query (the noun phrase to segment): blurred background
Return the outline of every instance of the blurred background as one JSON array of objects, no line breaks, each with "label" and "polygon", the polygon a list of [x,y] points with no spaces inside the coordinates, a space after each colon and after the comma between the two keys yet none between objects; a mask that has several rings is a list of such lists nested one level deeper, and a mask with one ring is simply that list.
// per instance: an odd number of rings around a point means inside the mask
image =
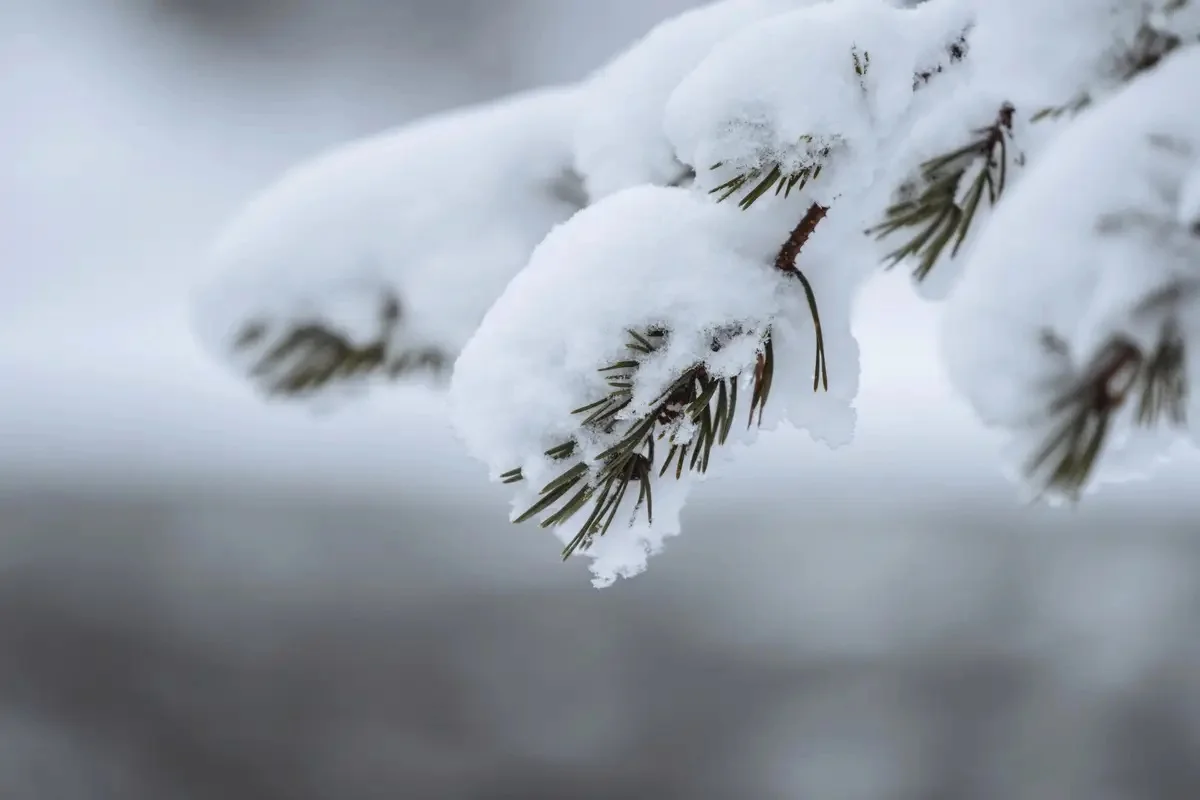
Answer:
[{"label": "blurred background", "polygon": [[539,798],[1069,799],[1194,798],[1200,788],[1200,546],[1195,463],[1173,463],[1151,482],[1118,486],[1070,511],[1025,508],[995,467],[995,445],[947,390],[936,360],[936,308],[920,304],[894,275],[872,286],[857,312],[865,363],[858,443],[832,453],[791,432],[774,433],[707,484],[685,515],[685,530],[641,577],[595,592],[581,563],[559,564],[556,540],[538,529],[507,526],[505,496],[459,450],[432,396],[397,389],[327,416],[262,402],[195,351],[186,306],[205,246],[238,206],[286,167],[329,146],[434,111],[539,84],[578,79],[659,19],[693,4],[672,0],[0,0],[0,796],[7,800]]}]

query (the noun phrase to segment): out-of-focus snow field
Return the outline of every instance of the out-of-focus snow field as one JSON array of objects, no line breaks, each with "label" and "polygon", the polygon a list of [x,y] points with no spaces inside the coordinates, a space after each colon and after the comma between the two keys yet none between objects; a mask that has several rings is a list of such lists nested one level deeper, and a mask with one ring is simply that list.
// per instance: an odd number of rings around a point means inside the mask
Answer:
[{"label": "out-of-focus snow field", "polygon": [[[196,39],[184,18],[149,15],[154,3],[6,0],[0,10],[0,794],[13,798],[157,796],[186,782],[195,797],[376,797],[374,787],[433,787],[419,797],[642,797],[1149,797],[1198,784],[1190,756],[1200,744],[1200,687],[1194,675],[1198,591],[1196,465],[1177,462],[1150,483],[1114,487],[1073,512],[1023,508],[996,468],[995,443],[950,395],[936,360],[936,310],[913,297],[900,274],[877,280],[858,310],[864,369],[857,443],[834,453],[785,431],[768,436],[695,494],[679,538],[637,579],[595,594],[582,564],[559,565],[553,536],[505,524],[504,494],[461,454],[435,397],[414,389],[379,393],[331,415],[264,403],[196,350],[186,308],[204,247],[242,201],[290,164],[324,147],[428,111],[544,81],[575,77],[685,0],[596,4],[525,0],[503,15],[464,0],[433,30],[434,12],[388,17],[369,4],[266,39],[267,44]],[[399,26],[394,47],[354,38],[376,27],[368,13]]]}]

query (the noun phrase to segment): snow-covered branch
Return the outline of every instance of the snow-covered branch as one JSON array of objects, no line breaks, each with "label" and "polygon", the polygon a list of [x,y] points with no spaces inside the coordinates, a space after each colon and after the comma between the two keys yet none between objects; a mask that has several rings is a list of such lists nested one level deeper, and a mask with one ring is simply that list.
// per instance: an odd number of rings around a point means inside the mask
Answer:
[{"label": "snow-covered branch", "polygon": [[1156,455],[1190,417],[1200,273],[1200,2],[1181,0],[930,0],[911,8],[879,0],[721,0],[664,22],[578,86],[537,93],[427,121],[329,155],[288,175],[238,219],[215,252],[220,273],[200,304],[206,340],[269,393],[302,394],[365,377],[454,369],[448,392],[454,420],[468,449],[516,492],[514,518],[559,530],[566,552],[588,555],[599,586],[638,572],[678,526],[688,487],[720,464],[724,450],[753,442],[758,428],[787,423],[834,447],[852,440],[859,374],[849,314],[860,285],[882,266],[903,265],[926,297],[946,297],[944,356],[953,382],[983,422],[1011,433],[1011,472],[1034,493],[1066,498],[1137,464],[1131,454]]},{"label": "snow-covered branch", "polygon": [[269,394],[305,396],[361,386],[369,381],[413,377],[443,378],[488,308],[551,227],[564,221],[587,202],[574,171],[570,139],[578,104],[578,91],[563,88],[527,93],[475,108],[444,114],[334,150],[288,172],[247,206],[222,234],[211,257],[213,272],[197,302],[196,324],[207,347]]}]

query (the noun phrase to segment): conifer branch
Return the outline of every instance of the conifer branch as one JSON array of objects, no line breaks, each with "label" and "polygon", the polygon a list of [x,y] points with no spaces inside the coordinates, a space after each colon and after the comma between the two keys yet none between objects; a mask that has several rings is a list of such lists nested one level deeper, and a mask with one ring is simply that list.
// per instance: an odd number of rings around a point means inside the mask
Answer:
[{"label": "conifer branch", "polygon": [[[816,144],[813,137],[806,135],[800,138],[808,150],[808,155],[803,164],[797,167],[788,167],[778,160],[769,160],[738,174],[713,189],[709,190],[709,194],[718,195],[717,202],[723,202],[744,189],[750,187],[738,204],[741,209],[746,210],[773,189],[776,196],[783,195],[786,199],[794,191],[802,191],[808,183],[819,178],[825,161],[831,152],[831,145],[827,143]],[[709,170],[716,170],[724,166],[724,162],[716,162]]]},{"label": "conifer branch", "polygon": [[[634,519],[644,506],[648,523],[653,521],[652,481],[672,471],[679,480],[685,471],[706,473],[713,447],[726,443],[737,413],[740,376],[722,377],[712,375],[702,363],[694,364],[660,394],[646,412],[630,419],[621,415],[632,403],[636,374],[645,359],[661,349],[669,337],[666,331],[653,329],[641,332],[629,331],[628,358],[600,369],[610,390],[605,396],[571,412],[581,418],[581,437],[618,437],[591,464],[579,458],[540,491],[538,500],[513,521],[520,524],[549,511],[541,527],[563,525],[590,505],[592,510],[571,542],[564,548],[563,558],[588,547],[595,537],[604,535],[613,524],[632,482],[640,486],[631,512]],[[760,346],[753,373],[748,425],[761,418],[770,393],[775,364],[769,328],[760,337]],[[580,450],[578,437],[547,450],[545,455],[555,461],[571,460]],[[754,334],[735,327],[715,333],[710,346],[715,353],[735,339]],[[504,484],[524,481],[523,470],[514,469],[500,476]],[[660,463],[656,456],[665,448],[667,453]]]},{"label": "conifer branch", "polygon": [[828,208],[817,203],[813,203],[782,246],[775,260],[776,269],[799,280],[803,286],[810,309],[815,332],[816,350],[813,385],[814,392],[820,389],[828,390],[827,362],[825,357],[823,331],[814,290],[805,275],[796,265],[796,261],[801,251],[828,212]]},{"label": "conifer branch", "polygon": [[[391,343],[392,337],[401,320],[401,308],[397,298],[389,294],[382,302],[379,314],[379,334],[367,343],[357,343],[344,334],[319,322],[305,322],[294,325],[278,334],[255,361],[250,373],[268,395],[299,396],[315,393],[338,380],[347,380],[372,374],[382,374],[392,379],[422,371],[441,376],[451,361],[439,348],[426,347],[394,352]],[[243,352],[263,346],[271,332],[265,323],[253,321],[243,327],[234,343],[234,349]]]},{"label": "conifer branch", "polygon": [[1107,438],[1114,417],[1132,396],[1137,396],[1134,424],[1148,428],[1156,426],[1164,419],[1175,428],[1186,425],[1187,387],[1184,342],[1175,326],[1167,326],[1154,352],[1146,355],[1135,343],[1123,338],[1112,341],[1096,356],[1088,367],[1050,406],[1051,432],[1041,447],[1026,463],[1026,475],[1042,484],[1043,492],[1057,492],[1075,500],[1090,477]]},{"label": "conifer branch", "polygon": [[[799,140],[807,152],[800,166],[789,166],[779,159],[769,159],[736,175],[708,192],[717,195],[717,201],[722,202],[744,190],[750,188],[739,202],[739,207],[747,209],[773,189],[775,194],[789,197],[792,192],[803,190],[809,182],[818,178],[835,142],[827,141],[818,143],[812,135],[804,135]],[[851,46],[851,65],[864,93],[868,91],[866,81],[871,65],[870,52]],[[949,64],[959,63],[965,56],[967,51],[966,31],[946,48]],[[917,90],[946,69],[943,63],[917,73],[913,76],[913,91]],[[716,170],[724,166],[724,162],[716,162],[709,169]]]},{"label": "conifer branch", "polygon": [[[623,414],[632,403],[637,373],[643,362],[664,347],[671,332],[654,328],[643,331],[628,330],[627,357],[600,369],[608,388],[607,395],[570,412],[580,418],[580,434],[547,450],[544,455],[554,462],[574,462],[540,490],[538,499],[513,521],[518,525],[545,513],[542,528],[563,525],[591,505],[588,517],[563,552],[564,559],[606,533],[613,524],[632,482],[639,485],[631,520],[645,507],[647,522],[653,523],[653,480],[673,471],[677,481],[686,472],[706,473],[714,446],[726,444],[737,414],[740,374],[727,377],[713,376],[703,362],[691,365],[651,404],[648,411],[631,419]],[[823,336],[813,287],[794,263],[829,209],[814,202],[781,247],[773,266],[802,282],[812,312],[816,336],[814,391],[829,389]],[[759,334],[737,325],[714,331],[709,347],[717,353],[734,340],[756,335],[760,342],[751,374],[751,395],[747,425],[761,424],[774,379],[775,357],[770,326]],[[578,457],[581,440],[616,437],[616,441],[590,462]],[[518,467],[499,476],[505,485],[525,480],[524,471]],[[665,447],[667,455],[658,462],[658,455]]]},{"label": "conifer branch", "polygon": [[1061,105],[1042,108],[1031,116],[1030,120],[1033,124],[1048,119],[1057,120],[1065,116],[1074,116],[1090,106],[1093,101],[1089,94],[1084,93]]},{"label": "conifer branch", "polygon": [[[887,209],[884,221],[865,232],[881,240],[901,231],[914,231],[910,240],[884,257],[889,269],[910,258],[918,259],[913,275],[919,280],[926,278],[949,246],[951,259],[956,256],[965,240],[985,193],[991,206],[995,206],[1005,189],[1010,155],[1009,146],[1015,109],[1005,103],[992,124],[976,131],[974,140],[955,151],[926,161],[920,167],[919,189],[911,185],[902,189],[901,198]],[[977,167],[977,172],[962,194],[961,190],[968,171]]]}]

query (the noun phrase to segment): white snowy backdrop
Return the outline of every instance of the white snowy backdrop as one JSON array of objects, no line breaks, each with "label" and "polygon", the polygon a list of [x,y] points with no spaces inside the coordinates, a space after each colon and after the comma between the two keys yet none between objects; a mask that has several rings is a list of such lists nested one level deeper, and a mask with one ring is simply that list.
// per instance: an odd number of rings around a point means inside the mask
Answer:
[{"label": "white snowy backdrop", "polygon": [[1200,786],[1200,588],[1194,465],[1177,465],[1151,483],[1112,488],[1074,512],[1023,509],[994,467],[993,446],[949,393],[934,357],[935,309],[912,298],[898,275],[879,280],[858,310],[865,372],[857,444],[832,454],[796,436],[771,436],[703,490],[651,573],[597,594],[579,564],[563,565],[541,531],[506,526],[503,496],[459,450],[433,398],[414,391],[383,393],[330,417],[261,402],[196,352],[185,311],[203,249],[237,205],[290,164],[327,146],[439,109],[585,73],[657,19],[691,4],[686,0],[338,0],[0,0],[0,795],[9,799],[511,797],[1127,798],[1192,797]]}]

